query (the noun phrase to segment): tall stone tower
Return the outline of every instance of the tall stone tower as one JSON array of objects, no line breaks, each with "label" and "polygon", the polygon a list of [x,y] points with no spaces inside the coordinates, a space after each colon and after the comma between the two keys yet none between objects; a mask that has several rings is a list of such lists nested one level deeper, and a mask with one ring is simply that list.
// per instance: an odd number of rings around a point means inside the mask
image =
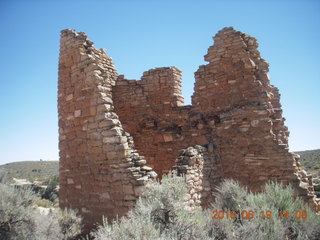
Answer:
[{"label": "tall stone tower", "polygon": [[256,39],[232,28],[224,28],[214,36],[214,45],[210,47],[205,58],[208,64],[201,66],[195,74],[195,91],[192,97],[192,105],[183,106],[183,98],[181,94],[181,71],[175,67],[167,67],[152,69],[143,73],[141,80],[129,80],[118,74],[111,60],[102,49],[96,49],[83,33],[78,33],[73,30],[62,30],[61,35],[59,69],[59,88],[58,92],[60,167],[60,206],[78,209],[84,217],[86,226],[90,228],[97,222],[101,222],[103,214],[110,219],[125,215],[133,206],[147,183],[175,168],[180,173],[187,174],[189,194],[188,200],[190,205],[201,205],[205,207],[212,201],[215,187],[225,178],[232,178],[247,186],[253,191],[261,191],[265,183],[270,180],[293,185],[295,192],[314,208],[319,210],[319,203],[315,196],[311,177],[302,170],[298,160],[298,156],[289,152],[288,143],[288,131],[284,123],[278,89],[271,85],[268,74],[269,64],[260,56]]}]

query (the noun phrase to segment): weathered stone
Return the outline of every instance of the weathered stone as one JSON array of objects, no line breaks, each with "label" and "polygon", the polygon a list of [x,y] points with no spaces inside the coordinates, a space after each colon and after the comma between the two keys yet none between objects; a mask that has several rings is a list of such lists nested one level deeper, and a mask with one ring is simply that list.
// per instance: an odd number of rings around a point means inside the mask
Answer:
[{"label": "weathered stone", "polygon": [[74,180],[71,178],[67,178],[67,184],[74,184]]},{"label": "weathered stone", "polygon": [[119,135],[118,136],[122,135],[123,129],[122,129],[119,127],[115,127],[104,131],[101,133],[103,137],[104,136],[115,136]]},{"label": "weathered stone", "polygon": [[152,169],[152,168],[147,166],[143,166],[142,168],[141,166],[141,169],[147,171],[151,171]]},{"label": "weathered stone", "polygon": [[173,139],[171,135],[169,135],[167,134],[163,136],[165,142],[171,142]]},{"label": "weathered stone", "polygon": [[138,199],[134,196],[132,195],[125,195],[124,200],[135,200]]},{"label": "weathered stone", "polygon": [[74,113],[74,117],[78,117],[81,116],[81,110],[76,110]]},{"label": "weathered stone", "polygon": [[132,185],[123,185],[123,192],[126,194],[134,194],[134,191]]},{"label": "weathered stone", "polygon": [[142,159],[141,160],[135,161],[135,164],[139,166],[143,165],[147,163],[146,160]]},{"label": "weathered stone", "polygon": [[110,199],[110,194],[107,192],[103,192],[105,193],[101,193],[100,196],[101,199]]},{"label": "weathered stone", "polygon": [[66,29],[61,32],[58,94],[60,166],[60,207],[79,208],[88,228],[93,226],[92,219],[102,219],[102,215],[106,215],[109,219],[125,215],[150,180],[167,173],[174,167],[179,175],[185,174],[190,197],[187,197],[190,209],[200,204],[206,207],[213,198],[213,191],[224,178],[232,178],[247,186],[252,191],[260,191],[268,179],[294,185],[295,193],[303,197],[312,208],[319,208],[319,204],[313,199],[314,193],[311,177],[303,171],[298,161],[298,156],[291,154],[288,149],[288,130],[284,124],[278,89],[269,84],[268,63],[260,56],[256,39],[231,28],[224,28],[215,35],[214,45],[209,48],[205,58],[208,63],[199,67],[195,74],[196,81],[191,105],[183,106],[181,71],[175,67],[157,68],[144,72],[140,80],[127,80],[122,74],[119,77],[110,57],[106,56],[104,51],[95,48],[85,34]]},{"label": "weathered stone", "polygon": [[126,137],[118,136],[110,136],[108,137],[104,137],[103,139],[103,143],[110,144],[119,144],[124,143],[128,140],[127,139]]},{"label": "weathered stone", "polygon": [[113,127],[118,125],[119,121],[115,119],[109,119],[105,118],[104,120],[99,123],[99,127],[102,128],[109,127]]},{"label": "weathered stone", "polygon": [[111,110],[112,109],[112,105],[108,104],[100,104],[102,105],[98,105],[97,110],[98,113],[106,112]]},{"label": "weathered stone", "polygon": [[134,190],[136,196],[140,196],[145,189],[145,187],[143,186],[136,186],[135,185]]},{"label": "weathered stone", "polygon": [[66,101],[69,101],[73,99],[73,94],[70,94],[66,96]]},{"label": "weathered stone", "polygon": [[[78,208],[83,216],[86,227],[91,228],[95,223],[91,219],[102,219],[103,214],[110,219],[124,215],[133,205],[137,198],[134,194],[139,194],[138,190],[134,191],[135,186],[143,187],[146,182],[154,178],[146,171],[140,171],[136,174],[127,169],[130,165],[134,167],[135,163],[131,155],[134,151],[137,159],[142,159],[135,149],[130,134],[124,132],[118,117],[114,110],[112,95],[112,87],[117,77],[117,73],[110,58],[105,56],[104,52],[96,49],[86,40],[86,36],[82,33],[77,33],[72,30],[64,30],[61,34],[61,43],[59,65],[59,90],[58,95],[60,147],[60,204],[63,208],[67,207]],[[139,166],[144,167],[145,163],[141,162]],[[141,178],[145,180],[139,182]]]},{"label": "weathered stone", "polygon": [[147,173],[150,177],[151,175],[151,178],[155,178],[159,175],[155,172],[153,171],[151,171]]}]

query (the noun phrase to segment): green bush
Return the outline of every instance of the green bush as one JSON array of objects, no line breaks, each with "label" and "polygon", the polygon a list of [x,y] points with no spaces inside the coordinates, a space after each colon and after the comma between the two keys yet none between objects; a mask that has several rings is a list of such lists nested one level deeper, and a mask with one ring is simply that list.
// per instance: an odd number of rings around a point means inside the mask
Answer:
[{"label": "green bush", "polygon": [[77,213],[77,211],[69,209],[62,209],[64,210],[59,209],[54,216],[58,221],[60,230],[60,232],[62,236],[63,237],[59,239],[71,239],[75,236],[80,235],[82,226],[81,222],[82,220]]},{"label": "green bush", "polygon": [[4,184],[0,184],[0,239],[9,239],[7,240],[16,239],[35,239],[36,237],[35,232],[36,234],[35,212],[31,206],[34,205],[37,199],[31,190],[22,188],[18,189]]},{"label": "green bush", "polygon": [[185,180],[183,178],[172,175],[164,176],[161,183],[157,182],[148,185],[145,191],[139,199],[134,209],[128,213],[128,217],[124,217],[115,221],[109,225],[105,219],[103,226],[100,226],[97,230],[91,234],[96,240],[111,239],[115,239],[119,240],[123,239],[204,239],[205,234],[202,230],[206,221],[201,214],[202,212],[200,208],[197,209],[192,213],[185,210],[185,204],[183,199],[186,193]]},{"label": "green bush", "polygon": [[[236,214],[234,219],[225,217],[220,219],[212,219],[213,215],[210,209],[206,209],[196,208],[191,211],[186,209],[184,198],[187,191],[186,188],[185,179],[172,175],[163,177],[161,184],[157,182],[148,185],[145,191],[139,199],[135,207],[129,212],[127,216],[114,221],[110,225],[105,218],[104,224],[91,234],[96,240],[113,239],[161,239],[165,240],[174,239],[206,239],[227,240],[231,239],[240,240],[244,239],[253,240],[286,240],[294,240],[320,239],[320,217],[313,213],[309,208],[305,206],[301,200],[293,197],[293,191],[290,186],[284,187],[276,183],[267,183],[264,192],[254,194],[250,192],[235,181],[231,180],[224,181],[217,189],[215,196],[215,201],[212,206],[213,210],[229,211],[234,211]],[[294,213],[305,211],[308,217],[303,219],[296,218]],[[251,219],[240,216],[244,213],[254,213],[255,217]],[[294,217],[290,218],[286,218],[286,210]],[[279,215],[279,211],[282,211],[282,216]]]},{"label": "green bush", "polygon": [[[320,239],[320,217],[311,211],[309,207],[305,206],[301,199],[295,198],[291,186],[283,186],[277,183],[271,182],[265,185],[265,190],[261,193],[250,193],[246,188],[242,187],[235,181],[226,180],[220,185],[213,208],[219,210],[237,211],[237,214],[246,213],[245,216],[251,211],[254,217],[253,219],[239,217],[235,219],[225,218],[215,220],[214,228],[226,237],[222,239],[271,239],[269,240],[278,239]],[[299,218],[303,212],[307,214],[307,218]]]},{"label": "green bush", "polygon": [[57,193],[56,188],[59,184],[59,177],[58,175],[54,175],[47,180],[42,183],[47,186],[47,187],[44,192],[41,196],[42,198],[47,199],[53,202],[58,198],[58,191]]},{"label": "green bush", "polygon": [[25,188],[18,188],[1,183],[0,184],[0,239],[11,240],[43,240],[47,239],[54,240],[63,240],[70,239],[80,233],[81,229],[81,220],[74,211],[54,209],[47,215],[41,215],[36,206],[39,197],[33,193],[31,189]]},{"label": "green bush", "polygon": [[67,210],[56,209],[47,215],[43,215],[37,214],[35,219],[36,225],[36,238],[34,239],[42,240],[46,239],[51,240],[66,240],[73,239],[81,233],[81,219],[77,215],[75,211]]}]

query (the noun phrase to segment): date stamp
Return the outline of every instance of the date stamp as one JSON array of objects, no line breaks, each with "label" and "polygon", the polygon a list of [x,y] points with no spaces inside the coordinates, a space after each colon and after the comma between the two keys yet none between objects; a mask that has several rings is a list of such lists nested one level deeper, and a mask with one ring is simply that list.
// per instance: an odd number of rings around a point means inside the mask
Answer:
[{"label": "date stamp", "polygon": [[212,219],[270,219],[274,217],[276,217],[282,219],[305,219],[309,216],[306,210],[300,210],[291,212],[289,211],[280,211],[274,212],[269,210],[257,211],[250,210],[234,211],[229,211],[216,210],[212,211],[213,214]]}]

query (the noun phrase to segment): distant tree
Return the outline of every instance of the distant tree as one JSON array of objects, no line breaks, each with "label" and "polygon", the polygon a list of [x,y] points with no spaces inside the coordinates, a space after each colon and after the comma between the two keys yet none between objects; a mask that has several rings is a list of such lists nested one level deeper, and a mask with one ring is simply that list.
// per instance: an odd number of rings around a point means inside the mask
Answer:
[{"label": "distant tree", "polygon": [[47,186],[47,187],[42,195],[42,199],[43,198],[47,199],[53,202],[54,200],[58,198],[58,191],[57,193],[56,189],[59,184],[59,176],[57,175],[55,175],[51,177],[50,178],[43,182],[43,184]]}]

